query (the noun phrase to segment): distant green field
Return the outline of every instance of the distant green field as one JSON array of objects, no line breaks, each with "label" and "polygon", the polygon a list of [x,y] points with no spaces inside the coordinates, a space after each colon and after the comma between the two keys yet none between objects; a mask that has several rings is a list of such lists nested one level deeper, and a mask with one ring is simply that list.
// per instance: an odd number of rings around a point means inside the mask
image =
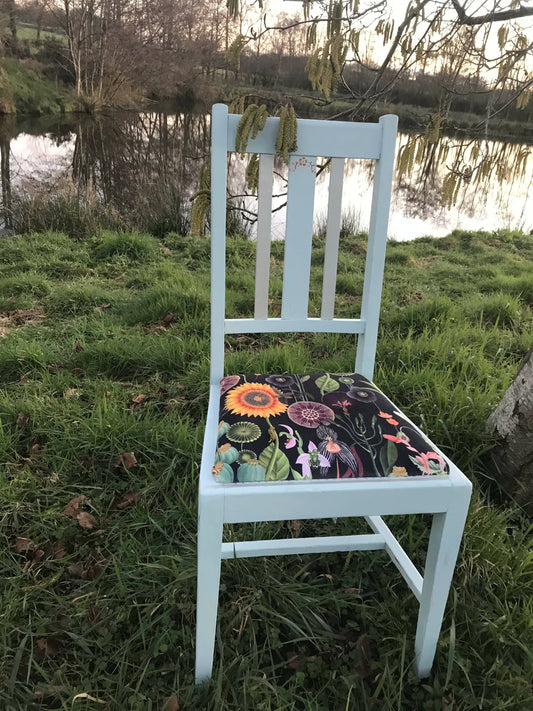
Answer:
[{"label": "distant green field", "polygon": [[[17,35],[20,40],[27,40],[31,42],[35,41],[37,38],[37,28],[35,25],[23,24],[19,24],[17,28]],[[66,44],[66,37],[63,33],[46,29],[41,29],[40,36],[40,40],[49,39],[54,39],[59,42]]]}]

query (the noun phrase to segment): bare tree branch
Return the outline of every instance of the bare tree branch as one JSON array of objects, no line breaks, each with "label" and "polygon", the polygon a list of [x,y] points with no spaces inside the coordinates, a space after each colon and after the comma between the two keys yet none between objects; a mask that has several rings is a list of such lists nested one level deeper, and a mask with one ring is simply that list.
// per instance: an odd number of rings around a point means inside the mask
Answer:
[{"label": "bare tree branch", "polygon": [[463,7],[458,0],[451,0],[453,6],[457,14],[458,18],[459,24],[471,26],[480,25],[487,23],[513,20],[529,16],[533,16],[533,8],[525,7],[521,5],[517,8],[499,11],[493,11],[480,15],[468,15]]}]

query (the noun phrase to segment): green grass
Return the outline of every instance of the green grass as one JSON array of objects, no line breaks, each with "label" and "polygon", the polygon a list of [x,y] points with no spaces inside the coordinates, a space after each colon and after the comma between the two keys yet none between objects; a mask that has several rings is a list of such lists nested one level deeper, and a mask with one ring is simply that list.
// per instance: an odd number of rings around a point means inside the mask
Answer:
[{"label": "green grass", "polygon": [[[20,23],[17,28],[17,36],[19,40],[27,40],[34,43],[37,39],[37,26],[30,24],[24,24]],[[41,29],[40,36],[41,41],[51,39],[66,45],[67,43],[67,39],[65,34],[61,32],[49,29]]]},{"label": "green grass", "polygon": [[[438,442],[475,483],[475,492],[432,675],[421,683],[411,672],[417,603],[384,553],[361,553],[225,562],[223,567],[214,677],[209,689],[194,688],[196,486],[208,387],[209,242],[170,234],[160,243],[145,234],[107,233],[78,243],[61,234],[48,232],[0,241],[0,507],[3,585],[0,591],[0,709],[164,709],[165,699],[176,695],[181,709],[355,711],[468,711],[472,710],[529,711],[533,706],[533,586],[532,530],[492,484],[483,456],[491,444],[482,429],[487,416],[503,394],[531,343],[533,238],[515,233],[454,233],[440,240],[428,238],[388,245],[376,380]],[[280,340],[257,335],[229,339],[229,370],[303,371],[315,368],[319,359],[328,370],[349,371],[353,366],[353,343],[343,337],[298,335]],[[338,314],[354,314],[360,302],[365,238],[345,236],[339,262]],[[253,280],[247,273],[255,245],[236,238],[228,243],[230,313],[243,315],[250,307]],[[401,517],[389,522],[416,563],[422,566],[428,527],[427,517]],[[301,536],[353,532],[357,522],[301,521]],[[317,238],[313,257],[311,312],[319,310],[324,239]],[[272,244],[273,312],[277,311],[283,261],[283,244]],[[257,537],[294,535],[289,521],[249,526]],[[83,496],[82,509],[93,516],[91,528],[84,528],[64,510],[73,497]],[[241,539],[247,533],[237,526],[227,534]]]},{"label": "green grass", "polygon": [[9,113],[14,109],[17,114],[26,114],[37,115],[62,113],[65,109],[66,91],[53,82],[47,79],[38,73],[38,68],[31,62],[34,60],[19,60],[12,58],[3,58],[2,63],[3,73],[0,77],[0,90],[11,97],[12,105],[10,109],[6,106],[3,110]]}]

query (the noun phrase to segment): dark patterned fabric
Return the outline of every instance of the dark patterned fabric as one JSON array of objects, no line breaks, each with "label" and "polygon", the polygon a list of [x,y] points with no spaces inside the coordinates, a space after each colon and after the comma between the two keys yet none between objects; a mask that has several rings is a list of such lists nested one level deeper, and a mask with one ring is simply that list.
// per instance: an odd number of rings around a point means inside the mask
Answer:
[{"label": "dark patterned fabric", "polygon": [[229,375],[221,381],[220,421],[213,474],[217,482],[222,483],[318,479],[444,475],[450,473],[445,461],[381,391],[369,380],[358,374],[346,375],[319,373],[310,375]]}]

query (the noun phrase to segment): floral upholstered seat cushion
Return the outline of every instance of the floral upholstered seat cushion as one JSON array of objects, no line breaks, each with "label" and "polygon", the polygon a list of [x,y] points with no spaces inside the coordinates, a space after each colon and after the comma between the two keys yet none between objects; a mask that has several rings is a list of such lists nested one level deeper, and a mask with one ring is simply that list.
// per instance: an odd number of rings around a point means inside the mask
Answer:
[{"label": "floral upholstered seat cushion", "polygon": [[221,380],[220,422],[213,474],[217,482],[221,483],[374,477],[395,477],[445,475],[449,473],[448,465],[421,433],[371,381],[358,374],[344,375],[320,373],[309,375],[230,375]]}]

